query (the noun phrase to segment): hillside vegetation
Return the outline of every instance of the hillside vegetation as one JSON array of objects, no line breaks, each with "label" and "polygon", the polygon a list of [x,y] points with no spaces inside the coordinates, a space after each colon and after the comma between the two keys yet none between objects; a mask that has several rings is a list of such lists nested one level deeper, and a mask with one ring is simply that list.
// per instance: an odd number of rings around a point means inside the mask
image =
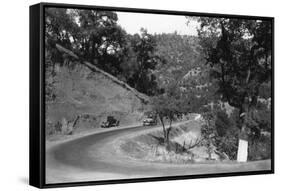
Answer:
[{"label": "hillside vegetation", "polygon": [[115,82],[114,80],[100,72],[93,71],[85,65],[77,61],[71,61],[67,64],[56,63],[52,72],[47,73],[46,79],[51,86],[52,96],[47,97],[46,108],[47,135],[60,134],[72,134],[83,130],[87,130],[100,127],[101,122],[106,120],[107,116],[111,115],[120,121],[120,125],[127,125],[134,124],[142,119],[145,110],[147,106],[140,98],[136,96],[136,93]]}]

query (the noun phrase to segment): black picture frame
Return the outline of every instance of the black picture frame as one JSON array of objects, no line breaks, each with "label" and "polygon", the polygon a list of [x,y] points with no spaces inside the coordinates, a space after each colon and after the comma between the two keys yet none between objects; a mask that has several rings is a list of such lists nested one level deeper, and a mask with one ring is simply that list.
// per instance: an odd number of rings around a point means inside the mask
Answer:
[{"label": "black picture frame", "polygon": [[[30,81],[30,137],[29,143],[30,147],[29,160],[29,184],[36,187],[41,188],[66,187],[71,186],[99,185],[104,184],[112,184],[129,183],[153,181],[163,181],[183,179],[205,178],[249,175],[268,174],[274,173],[274,18],[270,17],[224,14],[202,13],[164,10],[142,9],[134,8],[112,7],[85,5],[66,4],[46,3],[40,3],[31,6],[29,11],[30,15]],[[163,177],[144,178],[132,179],[109,180],[99,181],[75,182],[63,183],[47,184],[45,180],[46,167],[45,154],[45,106],[45,77],[44,58],[45,53],[44,49],[45,45],[44,35],[45,17],[45,8],[49,7],[64,8],[89,9],[115,11],[142,13],[164,14],[171,15],[205,16],[210,17],[219,17],[244,19],[267,20],[271,22],[272,30],[272,71],[271,88],[272,86],[271,97],[272,112],[271,119],[272,126],[271,141],[271,169],[263,171],[237,172],[210,174],[190,175]]]}]

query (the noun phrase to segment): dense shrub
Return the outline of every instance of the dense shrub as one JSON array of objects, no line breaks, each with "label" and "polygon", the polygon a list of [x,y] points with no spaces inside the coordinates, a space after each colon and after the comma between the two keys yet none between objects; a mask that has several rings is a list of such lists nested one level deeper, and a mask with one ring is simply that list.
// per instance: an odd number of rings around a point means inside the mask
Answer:
[{"label": "dense shrub", "polygon": [[228,116],[225,110],[220,110],[216,112],[215,126],[217,133],[217,137],[215,143],[218,151],[222,153],[226,153],[231,160],[235,160],[237,155],[238,139],[239,130],[237,127],[237,121],[238,115],[236,111],[235,110],[230,114],[232,115]]},{"label": "dense shrub", "polygon": [[46,131],[46,135],[51,135],[55,134],[56,131],[54,126],[51,122],[47,121],[46,124],[46,129],[45,127]]},{"label": "dense shrub", "polygon": [[271,141],[270,137],[262,135],[260,138],[253,140],[252,139],[249,143],[249,150],[248,159],[251,160],[259,160],[270,159],[271,157]]},{"label": "dense shrub", "polygon": [[62,126],[61,122],[57,121],[59,122],[55,123],[55,124],[50,121],[46,121],[46,134],[47,136],[57,134],[61,132],[62,130]]},{"label": "dense shrub", "polygon": [[232,128],[233,124],[232,124],[230,119],[225,111],[221,110],[217,112],[216,115],[215,125],[218,136],[225,136],[227,134],[228,130],[228,129]]},{"label": "dense shrub", "polygon": [[270,159],[271,157],[271,109],[269,105],[268,105],[266,101],[265,103],[259,103],[256,110],[255,111],[253,116],[252,119],[256,125],[251,127],[251,133],[249,137],[249,160],[257,160]]},{"label": "dense shrub", "polygon": [[[229,116],[224,110],[219,109],[208,112],[212,112],[212,115],[207,115],[213,117],[209,118],[209,122],[204,124],[201,131],[203,137],[209,141],[206,145],[210,145],[210,141],[215,146],[217,151],[224,153],[228,155],[229,159],[234,160],[237,158],[238,141],[240,128],[239,112],[235,108]],[[271,155],[271,140],[270,142],[271,115],[270,108],[259,105],[258,109],[255,110],[250,121],[246,124],[250,128],[249,135],[249,147],[248,160],[258,160],[269,159]]]},{"label": "dense shrub", "polygon": [[237,127],[238,122],[238,118],[239,116],[237,111],[233,110],[230,116],[226,113],[226,110],[219,108],[215,108],[214,110],[210,110],[204,114],[203,113],[204,120],[205,118],[205,123],[202,127],[201,132],[205,140],[206,146],[210,145],[214,145],[219,153],[223,153],[227,155],[228,156],[230,160],[235,160],[237,158],[237,154],[238,140],[239,130]]}]

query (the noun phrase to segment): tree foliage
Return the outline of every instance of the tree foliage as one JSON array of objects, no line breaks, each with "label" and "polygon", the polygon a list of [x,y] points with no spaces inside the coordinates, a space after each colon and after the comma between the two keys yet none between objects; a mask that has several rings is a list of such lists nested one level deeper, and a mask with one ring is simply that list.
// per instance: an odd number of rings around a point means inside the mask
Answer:
[{"label": "tree foliage", "polygon": [[187,72],[195,72],[202,68],[203,64],[202,52],[201,48],[198,43],[198,38],[184,35],[180,35],[176,33],[164,34],[166,33],[154,35],[157,42],[157,46],[156,55],[160,58],[158,61],[159,63],[156,68],[156,73],[159,85],[164,86],[174,80],[179,81],[183,80],[184,76],[189,74]]},{"label": "tree foliage", "polygon": [[128,84],[140,91],[148,95],[155,95],[157,91],[157,84],[155,75],[153,73],[158,63],[158,58],[155,54],[156,40],[153,35],[149,34],[146,29],[141,29],[140,34],[127,35],[127,41],[126,58],[123,63],[122,66],[124,70],[125,77]]},{"label": "tree foliage", "polygon": [[199,19],[201,26],[199,34],[206,58],[207,63],[212,67],[211,76],[215,79],[218,86],[217,92],[221,97],[222,101],[227,101],[232,106],[240,110],[241,119],[245,125],[246,115],[249,119],[252,112],[256,107],[259,99],[262,95],[261,90],[264,84],[270,82],[271,76],[271,30],[270,21],[253,20],[222,18],[207,18],[203,17]]},{"label": "tree foliage", "polygon": [[55,44],[57,43],[73,51],[84,59],[93,63],[111,74],[116,75],[121,72],[120,64],[123,58],[123,53],[126,42],[126,33],[117,23],[118,18],[116,12],[106,11],[85,10],[57,8],[46,8],[46,39],[47,49],[49,46],[56,60],[61,61],[62,59],[56,51]]},{"label": "tree foliage", "polygon": [[[255,136],[259,137],[260,133],[264,127],[268,127],[268,120],[259,120],[260,113],[264,113],[259,106],[263,100],[268,103],[268,99],[271,95],[270,81],[272,73],[271,67],[271,49],[272,45],[271,22],[267,20],[252,20],[228,18],[212,18],[202,17],[197,20],[202,24],[198,32],[200,39],[200,43],[203,48],[207,65],[211,66],[210,75],[214,79],[213,83],[217,84],[216,92],[222,102],[227,102],[238,110],[238,120],[234,126],[240,128],[239,137],[241,139],[253,141]],[[224,149],[228,154],[233,159],[237,154],[233,151],[237,142],[235,137],[235,133],[229,130],[221,131],[223,126],[227,127],[227,124],[221,125],[224,121],[220,119],[220,123],[216,124],[216,130],[223,134],[216,136],[229,137],[226,139],[221,139],[217,147]],[[250,155],[254,147],[250,144]],[[219,112],[216,117],[217,119],[221,118]],[[233,140],[231,144],[226,140]]]}]

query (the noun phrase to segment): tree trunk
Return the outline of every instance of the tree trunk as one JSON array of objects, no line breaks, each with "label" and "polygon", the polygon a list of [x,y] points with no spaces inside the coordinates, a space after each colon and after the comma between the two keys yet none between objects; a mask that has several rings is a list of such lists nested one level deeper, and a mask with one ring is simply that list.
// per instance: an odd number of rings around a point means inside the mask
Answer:
[{"label": "tree trunk", "polygon": [[160,115],[159,114],[159,118],[162,124],[164,139],[164,144],[167,150],[169,151],[170,149],[170,145],[169,136],[170,128],[167,128],[166,130],[163,117]]},{"label": "tree trunk", "polygon": [[160,114],[159,117],[159,118],[162,125],[164,138],[164,141],[165,143],[167,138],[166,137],[167,135],[164,122],[163,118]]},{"label": "tree trunk", "polygon": [[170,150],[170,141],[169,136],[171,129],[171,127],[169,127],[166,132],[166,147],[169,152]]}]

